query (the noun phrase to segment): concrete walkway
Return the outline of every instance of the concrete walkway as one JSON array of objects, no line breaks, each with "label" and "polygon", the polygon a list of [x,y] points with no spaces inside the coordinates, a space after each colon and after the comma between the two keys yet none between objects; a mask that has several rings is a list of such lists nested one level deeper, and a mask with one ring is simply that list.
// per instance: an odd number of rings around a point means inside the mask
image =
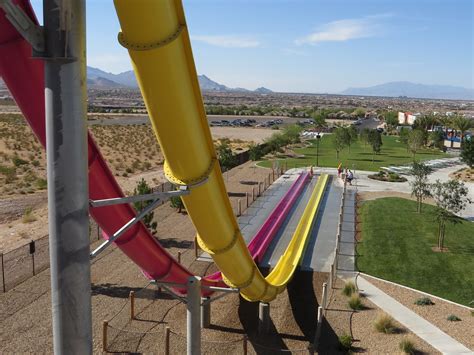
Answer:
[{"label": "concrete walkway", "polygon": [[336,266],[337,274],[343,278],[354,277],[356,269],[355,264],[355,231],[356,195],[356,187],[347,185],[344,202],[342,219],[341,234],[338,257]]},{"label": "concrete walkway", "polygon": [[[369,179],[368,176],[376,173],[374,172],[356,170],[354,173],[355,178],[354,182],[357,186],[358,192],[374,192],[393,191],[411,194],[411,188],[409,183],[413,180],[413,177],[409,175],[402,175],[408,179],[408,181],[401,183],[389,182],[385,182]],[[459,164],[448,167],[435,170],[429,177],[429,181],[433,183],[437,180],[444,182],[449,180],[449,174],[467,166],[464,164]],[[474,202],[465,208],[459,215],[464,218],[474,221]],[[470,182],[465,182],[465,184],[468,189],[468,197],[474,201],[474,183]],[[317,174],[321,172],[336,175],[338,170],[335,168],[322,168],[316,170]],[[339,178],[340,184],[342,187],[342,182]]]},{"label": "concrete walkway", "polygon": [[469,349],[420,316],[415,313],[388,295],[365,279],[360,276],[357,279],[359,290],[363,292],[367,299],[369,300],[419,337],[444,354],[474,354],[474,352]]}]

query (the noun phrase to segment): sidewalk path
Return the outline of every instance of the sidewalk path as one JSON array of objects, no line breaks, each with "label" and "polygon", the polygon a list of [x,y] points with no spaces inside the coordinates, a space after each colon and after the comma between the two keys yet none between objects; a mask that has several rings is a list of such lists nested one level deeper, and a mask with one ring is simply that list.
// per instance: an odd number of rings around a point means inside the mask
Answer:
[{"label": "sidewalk path", "polygon": [[360,275],[357,279],[358,287],[368,299],[419,337],[444,354],[474,354],[474,351],[472,351],[445,333],[438,328],[403,305],[388,295],[361,276]]}]

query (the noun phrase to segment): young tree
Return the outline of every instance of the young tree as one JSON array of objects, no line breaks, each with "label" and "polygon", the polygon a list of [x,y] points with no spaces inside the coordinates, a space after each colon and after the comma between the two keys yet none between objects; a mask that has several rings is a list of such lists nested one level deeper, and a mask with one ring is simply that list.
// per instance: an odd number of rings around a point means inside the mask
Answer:
[{"label": "young tree", "polygon": [[421,214],[423,199],[430,196],[430,185],[428,181],[428,176],[433,172],[432,168],[428,166],[423,163],[414,161],[412,165],[411,172],[414,178],[413,182],[409,182],[412,189],[412,196],[416,196],[417,200],[417,212]]},{"label": "young tree", "polygon": [[342,127],[337,127],[334,132],[334,139],[333,141],[334,147],[336,151],[336,159],[339,159],[339,154],[342,149],[347,145],[347,135],[346,130]]},{"label": "young tree", "polygon": [[174,196],[170,198],[170,202],[171,206],[172,207],[178,210],[178,214],[179,212],[180,214],[185,207],[183,202],[180,196]]},{"label": "young tree", "polygon": [[369,135],[371,130],[369,128],[365,128],[360,132],[359,136],[360,140],[364,142],[364,146],[366,146],[369,142]]},{"label": "young tree", "polygon": [[303,128],[297,125],[290,125],[285,127],[283,131],[283,135],[287,141],[291,144],[300,142],[300,134]]},{"label": "young tree", "polygon": [[387,125],[388,132],[394,129],[398,124],[398,115],[396,112],[392,111],[387,111],[384,116],[384,120]]},{"label": "young tree", "polygon": [[471,140],[466,140],[463,144],[461,150],[461,160],[465,163],[471,168],[473,168],[474,164],[474,138],[469,139]]},{"label": "young tree", "polygon": [[380,153],[382,145],[382,137],[380,132],[376,130],[371,130],[369,133],[368,140],[370,145],[371,145],[373,152],[373,157],[372,162],[374,162],[375,154],[376,154]]},{"label": "young tree", "polygon": [[323,113],[317,112],[319,113],[314,113],[312,116],[314,123],[316,129],[320,130],[324,128],[327,127],[326,119],[327,115],[327,113]]},{"label": "young tree", "polygon": [[461,134],[461,145],[463,144],[464,136],[465,132],[469,130],[471,126],[472,121],[462,116],[455,116],[452,121],[454,126]]},{"label": "young tree", "polygon": [[411,131],[408,137],[408,145],[410,149],[410,150],[413,154],[413,159],[415,159],[416,154],[420,149],[423,145],[423,144],[425,137],[425,132],[419,129],[414,129],[416,130]]},{"label": "young tree", "polygon": [[251,143],[249,146],[249,156],[250,160],[255,161],[259,160],[263,157],[264,153],[262,148],[261,146],[254,143]]},{"label": "young tree", "polygon": [[353,112],[353,114],[357,117],[364,117],[366,113],[366,110],[364,108],[360,107],[358,108],[356,108]]},{"label": "young tree", "polygon": [[351,145],[357,141],[358,137],[357,129],[352,125],[349,126],[345,128],[346,132],[346,139],[349,150],[350,153],[350,151]]},{"label": "young tree", "polygon": [[399,134],[400,140],[403,144],[405,144],[407,148],[407,152],[409,151],[409,147],[408,142],[410,134],[410,132],[411,132],[409,128],[402,127],[400,130]]},{"label": "young tree", "polygon": [[217,147],[217,151],[219,162],[221,166],[224,170],[228,170],[232,168],[237,165],[237,159],[236,157],[233,153],[228,143],[227,142],[223,142]]},{"label": "young tree", "polygon": [[454,180],[450,180],[443,183],[438,180],[432,186],[432,195],[435,200],[437,207],[435,212],[435,216],[438,223],[438,247],[441,252],[444,246],[445,233],[446,229],[446,224],[449,223],[454,224],[459,223],[463,220],[456,215],[465,208],[468,204],[472,202],[467,196],[468,194],[468,190],[462,181]]},{"label": "young tree", "polygon": [[[157,222],[153,222],[154,212],[149,212],[142,220],[146,227],[151,231],[152,235],[155,235],[157,231]],[[134,195],[140,195],[149,194],[153,192],[151,188],[143,178],[139,182],[134,190]],[[135,209],[138,213],[145,208],[154,201],[148,200],[146,201],[138,201],[133,203]]]},{"label": "young tree", "polygon": [[429,139],[431,143],[431,145],[439,149],[443,149],[444,143],[444,139],[443,132],[439,131],[431,131],[429,135]]}]

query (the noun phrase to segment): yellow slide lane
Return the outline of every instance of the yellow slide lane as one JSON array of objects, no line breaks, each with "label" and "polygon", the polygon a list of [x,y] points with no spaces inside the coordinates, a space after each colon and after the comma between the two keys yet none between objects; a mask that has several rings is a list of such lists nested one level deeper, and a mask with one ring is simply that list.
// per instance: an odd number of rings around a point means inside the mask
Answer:
[{"label": "yellow slide lane", "polygon": [[183,196],[183,201],[190,217],[200,236],[199,241],[202,248],[209,252],[225,277],[227,283],[241,289],[241,293],[247,300],[272,300],[280,289],[280,285],[274,286],[267,282],[258,269],[250,255],[240,231],[229,201],[218,162],[206,116],[199,86],[183,10],[181,0],[114,0],[122,30],[119,36],[120,43],[128,49],[139,85],[156,135],[166,160],[165,171],[167,178],[178,184],[195,185],[190,195]]}]

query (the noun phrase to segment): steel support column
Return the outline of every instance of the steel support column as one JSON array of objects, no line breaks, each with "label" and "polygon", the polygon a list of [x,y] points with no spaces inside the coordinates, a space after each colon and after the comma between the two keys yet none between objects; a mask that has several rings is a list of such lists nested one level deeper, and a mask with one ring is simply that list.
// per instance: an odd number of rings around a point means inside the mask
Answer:
[{"label": "steel support column", "polygon": [[43,55],[45,62],[45,89],[47,152],[48,200],[51,277],[54,354],[92,354],[92,335],[88,221],[88,173],[87,164],[86,89],[85,1],[43,0],[45,51]]},{"label": "steel support column", "polygon": [[201,278],[197,276],[190,276],[187,283],[187,355],[201,355],[201,322],[200,320],[201,312],[200,308],[201,304]]}]

